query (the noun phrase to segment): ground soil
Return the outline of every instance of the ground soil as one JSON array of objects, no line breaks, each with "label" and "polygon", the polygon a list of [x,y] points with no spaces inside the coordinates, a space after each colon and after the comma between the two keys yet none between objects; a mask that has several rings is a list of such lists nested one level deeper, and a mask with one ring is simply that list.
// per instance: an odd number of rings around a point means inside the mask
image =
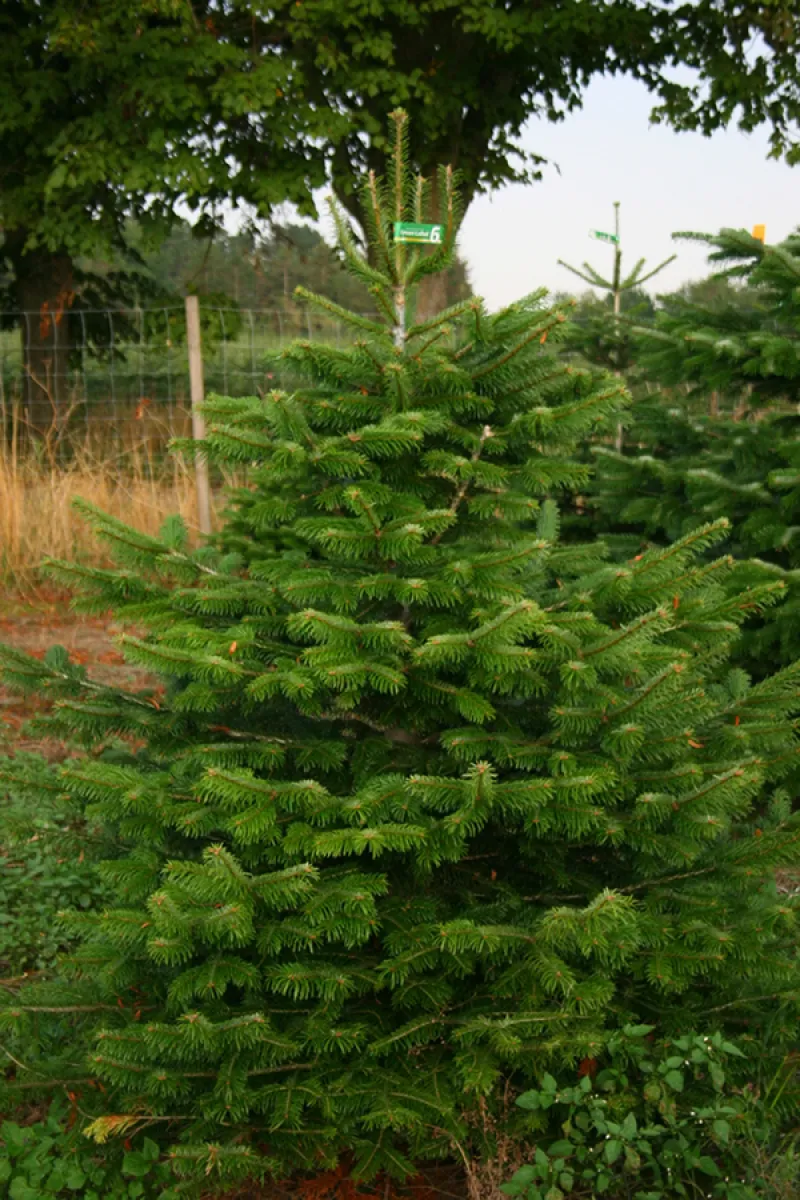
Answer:
[{"label": "ground soil", "polygon": [[[110,615],[103,617],[87,617],[70,610],[68,596],[46,591],[38,591],[25,596],[6,596],[0,599],[0,641],[41,658],[51,646],[58,644],[67,648],[72,661],[86,666],[93,679],[138,690],[154,683],[146,673],[125,663],[116,642],[123,629]],[[54,760],[64,758],[65,750],[62,743],[39,735],[28,727],[31,719],[48,710],[48,702],[40,696],[21,697],[0,683],[0,754],[16,750],[37,751]]]}]

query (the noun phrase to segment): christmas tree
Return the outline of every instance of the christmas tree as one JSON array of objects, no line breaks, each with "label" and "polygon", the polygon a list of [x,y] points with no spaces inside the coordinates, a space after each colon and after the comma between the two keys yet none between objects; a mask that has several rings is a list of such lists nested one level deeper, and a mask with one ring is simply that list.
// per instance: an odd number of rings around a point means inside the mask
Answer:
[{"label": "christmas tree", "polygon": [[[341,250],[354,273],[369,282],[385,322],[339,313],[363,334],[351,349],[298,342],[287,354],[307,382],[292,394],[209,401],[206,453],[217,463],[247,463],[247,486],[235,493],[218,543],[192,551],[177,520],[154,539],[83,506],[120,565],[109,570],[57,564],[87,609],[107,610],[150,631],[123,639],[125,656],[164,679],[164,690],[137,694],[93,682],[58,649],[44,663],[4,648],[5,678],[57,697],[54,721],[93,752],[14,786],[61,788],[115,836],[120,854],[103,868],[116,902],[101,914],[75,917],[83,941],[55,978],[27,984],[2,1005],[6,1040],[20,1065],[42,1010],[79,1021],[87,1060],[70,1046],[70,1089],[80,1090],[94,1136],[155,1137],[188,1183],[311,1170],[345,1160],[358,1178],[407,1175],[434,1158],[461,1161],[475,1196],[498,1140],[529,1137],[535,1117],[510,1102],[548,1067],[601,1058],[606,1040],[629,1021],[645,1020],[663,1033],[699,1026],[748,1028],[764,1054],[791,1042],[798,990],[792,904],[776,894],[774,871],[800,859],[800,830],[780,781],[797,757],[798,667],[753,685],[725,661],[745,614],[775,599],[776,585],[726,589],[732,562],[707,555],[728,527],[719,521],[620,566],[597,543],[561,545],[554,496],[587,481],[573,447],[597,426],[613,429],[626,398],[618,378],[575,370],[551,351],[566,318],[539,293],[492,316],[476,298],[420,324],[412,320],[414,282],[450,261],[459,219],[452,173],[441,173],[446,219],[439,246],[410,248],[392,236],[393,223],[425,216],[425,184],[406,178],[402,113],[389,181],[367,180],[373,249],[368,262],[337,213]],[[54,1085],[40,1056],[33,1071],[16,1066],[16,1083]]]},{"label": "christmas tree", "polygon": [[[633,340],[631,336],[631,323],[634,318],[649,315],[653,306],[643,286],[674,261],[676,256],[672,255],[648,271],[645,258],[640,258],[627,274],[622,271],[622,245],[620,221],[620,202],[614,202],[614,234],[593,230],[593,237],[613,247],[613,264],[610,276],[606,276],[587,261],[579,268],[559,259],[559,264],[586,283],[606,294],[599,298],[590,293],[581,306],[583,310],[576,318],[568,340],[570,347],[576,350],[589,362],[622,372],[627,371],[633,364]],[[624,324],[619,318],[624,311],[627,319]]]},{"label": "christmas tree", "polygon": [[637,397],[632,435],[623,455],[603,445],[596,448],[598,470],[591,493],[599,527],[626,555],[649,540],[665,543],[718,516],[728,517],[733,528],[728,547],[738,559],[751,560],[749,579],[781,579],[787,586],[788,601],[749,628],[741,653],[749,669],[759,673],[776,662],[791,663],[800,653],[797,634],[800,600],[794,573],[800,565],[800,459],[797,406],[800,390],[800,299],[796,288],[800,265],[800,236],[794,235],[778,246],[768,246],[744,231],[723,230],[718,236],[702,238],[710,246],[710,260],[722,269],[715,278],[724,286],[705,297],[667,296],[653,327],[637,329],[636,370],[649,384],[649,394]]}]

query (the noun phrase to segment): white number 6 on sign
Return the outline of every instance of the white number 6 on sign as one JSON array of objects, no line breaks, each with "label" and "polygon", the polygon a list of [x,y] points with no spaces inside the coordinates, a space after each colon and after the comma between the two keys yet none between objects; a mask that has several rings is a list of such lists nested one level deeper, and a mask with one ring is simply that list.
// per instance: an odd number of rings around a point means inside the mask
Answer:
[{"label": "white number 6 on sign", "polygon": [[441,227],[436,227],[431,230],[430,240],[431,244],[440,244],[442,239],[442,232]]}]

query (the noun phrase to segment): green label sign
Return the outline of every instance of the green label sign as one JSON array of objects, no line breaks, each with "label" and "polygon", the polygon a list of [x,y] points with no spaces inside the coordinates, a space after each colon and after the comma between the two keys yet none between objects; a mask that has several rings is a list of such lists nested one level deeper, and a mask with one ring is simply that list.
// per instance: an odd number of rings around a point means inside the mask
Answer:
[{"label": "green label sign", "polygon": [[444,238],[444,226],[440,224],[428,224],[404,222],[394,222],[394,242],[430,245],[440,245]]},{"label": "green label sign", "polygon": [[596,239],[615,245],[619,243],[619,238],[616,234],[595,230],[590,231],[590,235]]}]

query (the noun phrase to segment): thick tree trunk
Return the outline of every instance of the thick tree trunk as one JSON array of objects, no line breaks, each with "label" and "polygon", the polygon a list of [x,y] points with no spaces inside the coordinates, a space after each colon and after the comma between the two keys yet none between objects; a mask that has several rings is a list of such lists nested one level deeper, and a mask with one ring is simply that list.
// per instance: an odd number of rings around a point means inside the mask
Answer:
[{"label": "thick tree trunk", "polygon": [[[436,274],[423,276],[419,283],[417,290],[414,320],[418,322],[430,320],[448,305],[448,272],[440,272]],[[434,166],[427,174],[431,181],[430,204],[430,213],[423,218],[435,224],[441,220],[440,202],[437,170]]]},{"label": "thick tree trunk", "polygon": [[22,314],[21,334],[24,376],[24,397],[26,418],[32,430],[42,436],[60,422],[68,405],[69,310],[74,298],[73,283],[73,265],[70,257],[62,254],[28,253],[20,256],[15,263],[17,300]]},{"label": "thick tree trunk", "polygon": [[447,306],[448,296],[448,277],[447,272],[441,272],[433,275],[423,276],[418,285],[415,319],[417,321],[425,321],[431,319]]}]

